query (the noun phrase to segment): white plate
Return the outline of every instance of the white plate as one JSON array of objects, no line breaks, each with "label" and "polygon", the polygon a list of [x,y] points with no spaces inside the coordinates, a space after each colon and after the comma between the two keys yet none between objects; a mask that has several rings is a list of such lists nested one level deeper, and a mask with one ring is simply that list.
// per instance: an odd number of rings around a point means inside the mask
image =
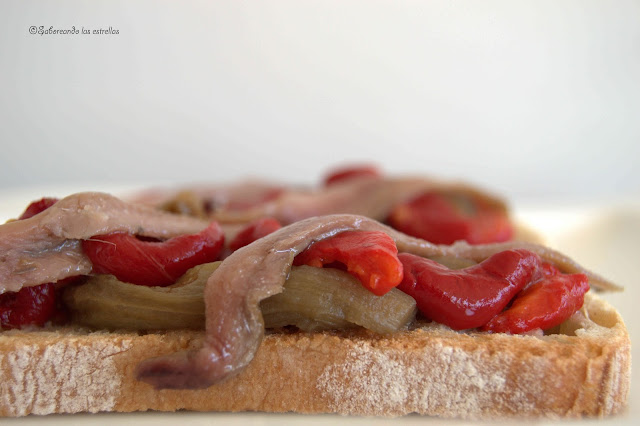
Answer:
[{"label": "white plate", "polygon": [[[640,315],[636,306],[640,296],[637,282],[640,233],[640,205],[633,203],[618,203],[602,208],[595,205],[566,208],[547,207],[542,203],[528,203],[526,208],[521,206],[515,210],[517,218],[527,223],[542,234],[549,245],[566,253],[582,264],[624,286],[626,291],[603,296],[621,312],[631,335],[632,342],[637,342]],[[190,412],[170,413],[146,413],[118,414],[33,416],[16,419],[2,419],[2,423],[18,425],[34,424],[49,425],[81,424],[85,425],[126,424],[164,426],[174,426],[178,423],[200,424],[251,425],[296,425],[302,422],[309,425],[336,422],[347,425],[359,425],[378,426],[392,421],[396,424],[410,425],[417,424],[479,424],[479,423],[410,416],[392,420],[374,418],[342,417],[331,415],[308,416],[292,414],[231,413],[194,413]],[[27,188],[17,191],[0,193],[0,222],[19,215],[30,200],[46,195],[62,196],[78,189],[87,189],[86,188]],[[640,425],[640,392],[637,368],[632,374],[629,408],[622,415],[597,421],[584,419],[576,424],[594,423],[606,425]],[[632,350],[634,359],[638,359],[638,350],[636,344]],[[113,189],[116,193],[136,187]],[[534,424],[554,424],[550,420]]]}]

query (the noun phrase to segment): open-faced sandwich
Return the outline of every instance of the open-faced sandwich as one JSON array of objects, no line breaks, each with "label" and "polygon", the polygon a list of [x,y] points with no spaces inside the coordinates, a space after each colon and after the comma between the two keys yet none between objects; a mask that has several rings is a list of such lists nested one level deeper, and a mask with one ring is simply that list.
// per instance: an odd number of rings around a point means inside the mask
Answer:
[{"label": "open-faced sandwich", "polygon": [[[146,410],[255,411],[394,416],[415,413],[448,417],[533,416],[575,417],[608,415],[620,412],[626,404],[630,377],[630,342],[622,317],[593,290],[615,290],[619,287],[584,269],[562,254],[535,243],[470,241],[439,245],[403,233],[366,216],[348,214],[317,216],[302,220],[283,213],[287,208],[248,215],[250,222],[218,223],[209,214],[199,217],[171,213],[99,193],[80,193],[58,201],[45,199],[31,205],[20,219],[0,225],[0,415],[8,416],[35,414]],[[277,223],[261,216],[276,216]]]}]

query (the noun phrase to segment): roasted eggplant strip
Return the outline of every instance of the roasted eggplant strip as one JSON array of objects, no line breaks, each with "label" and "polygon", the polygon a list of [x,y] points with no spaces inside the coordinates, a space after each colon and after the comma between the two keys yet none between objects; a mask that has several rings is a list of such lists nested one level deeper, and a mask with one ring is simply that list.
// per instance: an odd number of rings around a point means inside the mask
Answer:
[{"label": "roasted eggplant strip", "polygon": [[416,310],[415,300],[399,290],[393,289],[383,296],[376,296],[364,287],[358,280],[348,273],[335,269],[326,269],[307,266],[293,267],[282,292],[262,301],[260,306],[267,328],[290,325],[294,325],[301,329],[308,331],[342,328],[346,326],[359,325],[381,334],[392,333],[406,327],[415,318]]},{"label": "roasted eggplant strip", "polygon": [[[417,307],[413,298],[396,289],[381,297],[376,296],[367,290],[351,274],[335,269],[323,269],[306,266],[293,267],[282,292],[265,300],[261,304],[266,328],[273,328],[293,325],[305,331],[347,328],[359,325],[381,334],[392,333],[407,326],[415,317]],[[203,329],[205,322],[204,288],[208,278],[218,266],[220,261],[193,267],[171,287],[146,287],[121,282],[111,275],[99,275],[89,278],[85,284],[66,290],[65,301],[72,312],[76,322],[93,328],[146,330],[151,329]]]}]

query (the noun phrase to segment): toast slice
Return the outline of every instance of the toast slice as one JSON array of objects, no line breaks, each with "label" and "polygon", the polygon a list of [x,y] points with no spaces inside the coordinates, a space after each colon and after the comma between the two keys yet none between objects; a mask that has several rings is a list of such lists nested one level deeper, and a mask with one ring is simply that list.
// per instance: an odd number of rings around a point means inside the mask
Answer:
[{"label": "toast slice", "polygon": [[297,332],[267,332],[252,362],[238,375],[204,390],[155,390],[152,386],[136,380],[134,371],[138,363],[150,357],[198,347],[202,344],[204,332],[186,330],[143,334],[133,332],[94,332],[74,327],[0,332],[0,416],[21,416],[32,414],[160,410],[297,412],[371,416],[398,416],[415,412],[425,415],[466,418],[484,418],[500,416],[534,417],[598,417],[618,413],[625,407],[629,390],[631,360],[629,335],[619,313],[599,296],[589,292],[581,309],[550,335],[513,335],[455,331],[435,323],[421,323],[404,332],[383,336],[362,330],[311,333]]}]

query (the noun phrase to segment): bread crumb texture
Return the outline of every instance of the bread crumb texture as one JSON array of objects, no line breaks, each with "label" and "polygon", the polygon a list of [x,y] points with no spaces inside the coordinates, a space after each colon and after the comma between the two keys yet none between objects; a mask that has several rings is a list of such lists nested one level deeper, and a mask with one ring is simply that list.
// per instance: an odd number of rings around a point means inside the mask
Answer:
[{"label": "bread crumb texture", "polygon": [[[406,412],[426,412],[443,415],[448,412],[467,413],[477,413],[492,405],[493,395],[504,391],[507,379],[504,372],[492,365],[485,365],[483,369],[479,354],[467,353],[462,349],[436,344],[424,349],[409,366],[392,353],[374,350],[366,343],[359,343],[350,351],[346,362],[327,367],[318,380],[318,386],[328,398],[332,399],[332,408],[339,412],[377,415],[402,414]],[[499,356],[492,360],[493,364],[500,364]]]},{"label": "bread crumb texture", "polygon": [[132,341],[105,339],[104,334],[80,336],[70,336],[60,340],[58,333],[38,333],[41,341],[27,335],[15,333],[20,336],[12,349],[7,349],[6,342],[8,332],[0,340],[0,368],[2,372],[2,380],[0,384],[0,414],[7,416],[22,416],[30,413],[38,414],[110,411],[114,406],[121,383],[121,377],[116,368],[112,356],[128,349]]}]

